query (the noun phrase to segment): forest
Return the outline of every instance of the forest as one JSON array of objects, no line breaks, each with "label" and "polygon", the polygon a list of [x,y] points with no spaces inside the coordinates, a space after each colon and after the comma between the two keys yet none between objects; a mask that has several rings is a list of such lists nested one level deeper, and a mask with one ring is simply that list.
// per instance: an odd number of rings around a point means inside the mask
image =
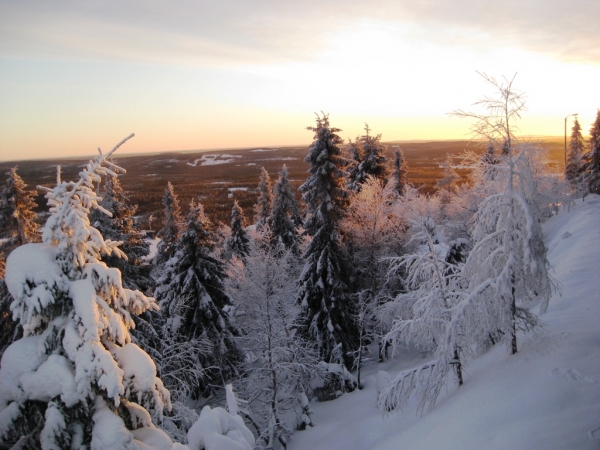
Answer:
[{"label": "forest", "polygon": [[[519,137],[517,123],[526,109],[524,95],[513,86],[514,79],[484,77],[492,93],[479,103],[476,111],[455,110],[452,114],[470,122],[474,139],[484,150],[448,155],[434,189],[419,189],[409,182],[410,168],[400,145],[390,150],[367,124],[362,135],[346,144],[326,113],[318,113],[310,130],[314,135],[305,158],[309,175],[296,189],[284,164],[276,176],[263,167],[256,182],[258,196],[251,208],[234,201],[228,226],[211,222],[200,197],[192,198],[184,215],[177,190],[169,181],[162,197],[161,228],[152,242],[135,218],[137,209],[119,181],[124,170],[112,157],[133,135],[127,137],[107,153],[100,152],[71,181],[63,180],[59,167],[54,187],[43,187],[50,215],[38,217],[35,192],[27,187],[14,166],[0,195],[0,447],[58,449],[287,449],[297,433],[314,426],[313,406],[363,388],[362,370],[367,362],[392,360],[399,349],[414,349],[424,356],[419,364],[378,380],[377,408],[382,416],[395,415],[412,404],[420,417],[434,410],[440,395],[453,385],[452,396],[460,396],[471,364],[494,348],[503,347],[513,356],[520,352],[519,336],[540,329],[552,295],[559,288],[550,269],[542,225],[578,200],[600,192],[600,109],[586,139],[575,117],[563,171],[548,163],[547,151],[537,142]],[[467,179],[456,173],[469,167]]]}]

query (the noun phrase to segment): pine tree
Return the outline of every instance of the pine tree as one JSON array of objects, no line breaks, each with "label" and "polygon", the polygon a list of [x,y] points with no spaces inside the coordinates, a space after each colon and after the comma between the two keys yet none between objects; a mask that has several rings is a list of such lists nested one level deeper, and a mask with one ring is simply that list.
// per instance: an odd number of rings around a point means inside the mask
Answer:
[{"label": "pine tree", "polygon": [[394,153],[393,169],[392,171],[391,178],[395,190],[399,196],[403,196],[406,192],[407,182],[407,173],[408,171],[406,161],[402,149],[398,148]]},{"label": "pine tree", "polygon": [[575,118],[569,145],[569,150],[567,156],[567,163],[565,169],[565,176],[573,185],[577,184],[577,179],[581,174],[583,163],[584,140],[581,131],[581,127],[576,117]]},{"label": "pine tree", "polygon": [[344,362],[351,365],[351,355],[358,347],[358,332],[353,316],[353,307],[349,294],[349,272],[341,246],[339,228],[347,203],[347,193],[343,186],[343,173],[341,169],[344,165],[339,146],[343,141],[336,133],[341,130],[330,126],[328,115],[317,116],[316,127],[307,127],[316,134],[305,161],[310,163],[309,178],[300,188],[308,210],[308,216],[303,227],[312,238],[305,253],[305,266],[299,280],[300,289],[297,298],[302,310],[299,319],[299,333],[304,337],[315,342],[323,359],[330,362]]},{"label": "pine tree", "polygon": [[164,212],[164,226],[158,234],[161,239],[157,247],[157,253],[155,259],[155,265],[164,264],[175,254],[182,224],[181,211],[178,198],[171,183],[169,181],[163,198]]},{"label": "pine tree", "polygon": [[149,245],[146,241],[144,234],[134,220],[134,216],[137,209],[137,205],[131,205],[121,186],[118,177],[108,176],[105,181],[103,195],[99,205],[111,214],[110,217],[98,210],[93,210],[90,215],[90,220],[92,224],[104,237],[114,241],[122,242],[119,248],[125,254],[127,258],[119,258],[111,255],[103,257],[103,261],[109,266],[120,270],[124,286],[130,289],[137,289],[145,291],[150,287],[150,281],[147,274],[148,266],[143,259],[149,254]]},{"label": "pine tree", "polygon": [[271,208],[273,197],[272,186],[269,174],[263,166],[262,166],[258,188],[259,196],[256,204],[254,208],[255,214],[254,219],[256,226],[259,230],[268,223],[268,220],[271,213]]},{"label": "pine tree", "polygon": [[109,448],[134,448],[143,441],[166,438],[165,434],[152,425],[161,420],[163,406],[169,406],[169,394],[157,377],[154,363],[141,349],[131,342],[129,330],[133,325],[131,315],[156,307],[155,301],[139,292],[123,288],[119,271],[108,267],[99,260],[102,254],[120,253],[116,243],[106,239],[89,223],[89,209],[98,206],[99,198],[94,192],[94,183],[100,181],[100,176],[120,169],[106,160],[128,137],[105,156],[101,154],[89,163],[76,183],[59,181],[54,189],[46,189],[51,214],[46,223],[41,244],[26,244],[13,251],[7,260],[6,273],[7,286],[15,299],[13,309],[25,332],[25,337],[12,344],[5,352],[0,370],[0,420],[2,432],[0,447],[10,447],[17,442],[23,448],[61,449],[80,448],[100,449]]},{"label": "pine tree", "polygon": [[[213,244],[209,230],[210,223],[204,212],[202,205],[192,202],[187,220],[187,228],[180,238],[176,254],[167,264],[163,275],[158,281],[155,295],[166,318],[165,333],[167,338],[184,347],[193,347],[196,355],[196,360],[183,358],[179,359],[174,355],[171,366],[163,369],[166,386],[187,391],[195,398],[205,393],[210,384],[222,385],[236,375],[241,356],[235,342],[235,337],[239,334],[229,315],[232,304],[230,298],[225,291],[224,283],[225,273],[222,263],[211,255]],[[186,371],[200,374],[186,379]],[[186,387],[177,387],[182,383],[187,383]]]},{"label": "pine tree", "polygon": [[592,193],[600,194],[600,110],[598,110],[596,119],[590,130],[589,151],[585,156],[584,175],[583,181],[587,184],[589,192]]},{"label": "pine tree", "polygon": [[245,230],[246,220],[243,210],[235,199],[231,215],[231,234],[225,241],[226,250],[228,254],[236,256],[243,259],[249,255],[249,238]]},{"label": "pine tree", "polygon": [[280,242],[287,249],[291,249],[296,252],[299,238],[296,225],[300,214],[298,205],[288,177],[288,169],[284,164],[282,170],[279,174],[279,177],[273,189],[273,201],[271,214],[268,221],[272,235],[273,244]]}]

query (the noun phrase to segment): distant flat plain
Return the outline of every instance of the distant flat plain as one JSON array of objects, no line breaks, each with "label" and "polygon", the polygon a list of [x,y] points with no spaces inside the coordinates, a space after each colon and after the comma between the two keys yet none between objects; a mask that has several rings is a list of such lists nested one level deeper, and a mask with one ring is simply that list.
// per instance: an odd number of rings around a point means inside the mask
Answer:
[{"label": "distant flat plain", "polygon": [[[162,197],[168,181],[172,183],[185,211],[192,199],[200,199],[213,222],[229,223],[230,214],[234,199],[238,200],[248,218],[252,218],[252,209],[257,197],[256,189],[261,167],[265,166],[274,184],[284,163],[288,167],[290,180],[296,189],[307,179],[308,164],[303,161],[309,150],[307,146],[207,150],[134,154],[115,154],[114,161],[128,172],[120,176],[121,183],[132,203],[138,205],[137,213],[142,227],[158,229],[162,218]],[[456,166],[461,166],[460,154],[469,149],[480,154],[485,148],[477,143],[464,140],[450,141],[397,141],[384,143],[387,147],[386,156],[391,159],[395,150],[401,146],[407,162],[409,182],[427,192],[433,192],[442,171],[441,165],[449,154],[454,156],[453,161]],[[62,179],[73,180],[89,159],[95,155],[76,158],[46,159],[0,162],[0,183],[5,184],[5,174],[11,167],[18,166],[18,172],[30,189],[40,185],[51,187],[56,184],[56,166],[61,165]],[[559,172],[564,169],[564,137],[543,137],[529,139],[539,143],[547,152],[550,164]],[[46,202],[41,191],[37,198],[40,213],[47,210]],[[465,181],[470,169],[457,168],[457,172]],[[150,226],[148,218],[152,215],[154,220]]]}]

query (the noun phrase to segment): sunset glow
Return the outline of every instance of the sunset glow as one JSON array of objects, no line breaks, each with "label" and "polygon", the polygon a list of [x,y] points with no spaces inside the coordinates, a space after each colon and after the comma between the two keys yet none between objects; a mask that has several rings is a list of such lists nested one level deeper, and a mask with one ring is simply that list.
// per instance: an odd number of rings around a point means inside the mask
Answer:
[{"label": "sunset glow", "polygon": [[430,1],[428,9],[405,2],[380,1],[372,3],[323,1],[318,4],[267,1],[245,2],[232,0],[223,2],[179,2],[177,6],[130,2],[120,5],[97,2],[3,2],[0,6],[0,160],[93,154],[98,145],[106,149],[132,131],[137,136],[127,147],[127,152],[291,145],[307,145],[313,136],[304,128],[314,122],[314,112],[327,112],[344,137],[352,138],[361,133],[365,122],[385,140],[465,139],[469,124],[446,114],[455,109],[470,109],[473,103],[490,92],[477,71],[500,77],[517,75],[515,86],[526,93],[528,110],[519,126],[523,135],[562,136],[565,116],[576,112],[585,133],[600,106],[600,34],[592,19],[600,16],[599,3],[586,1],[545,3],[537,0],[507,2],[503,9],[473,0],[452,3]]}]

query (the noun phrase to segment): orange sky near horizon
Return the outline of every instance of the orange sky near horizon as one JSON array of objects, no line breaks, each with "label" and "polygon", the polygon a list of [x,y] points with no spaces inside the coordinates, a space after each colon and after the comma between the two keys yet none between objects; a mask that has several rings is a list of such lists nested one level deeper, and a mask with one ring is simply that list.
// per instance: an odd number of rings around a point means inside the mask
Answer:
[{"label": "orange sky near horizon", "polygon": [[[311,143],[314,112],[325,111],[345,139],[362,134],[365,122],[385,141],[459,139],[468,138],[469,122],[448,115],[453,109],[476,110],[472,103],[494,92],[476,71],[499,77],[517,74],[515,86],[526,93],[528,110],[518,125],[522,135],[563,136],[565,115],[576,112],[586,135],[600,105],[600,32],[584,26],[600,9],[597,2],[579,0],[567,11],[560,1],[552,5],[537,0],[509,1],[510,15],[502,16],[504,10],[472,0],[460,0],[451,9],[441,0],[433,0],[426,9],[406,1],[378,0],[367,10],[361,2],[349,0],[343,11],[335,0],[313,3],[261,0],[250,6],[241,0],[181,2],[176,10],[171,4],[132,2],[122,5],[64,0],[51,4],[28,0],[0,3],[0,161],[95,154],[97,146],[106,151],[132,131],[137,136],[123,147],[122,153],[270,146],[305,145]],[[582,27],[571,26],[576,19]]]}]

